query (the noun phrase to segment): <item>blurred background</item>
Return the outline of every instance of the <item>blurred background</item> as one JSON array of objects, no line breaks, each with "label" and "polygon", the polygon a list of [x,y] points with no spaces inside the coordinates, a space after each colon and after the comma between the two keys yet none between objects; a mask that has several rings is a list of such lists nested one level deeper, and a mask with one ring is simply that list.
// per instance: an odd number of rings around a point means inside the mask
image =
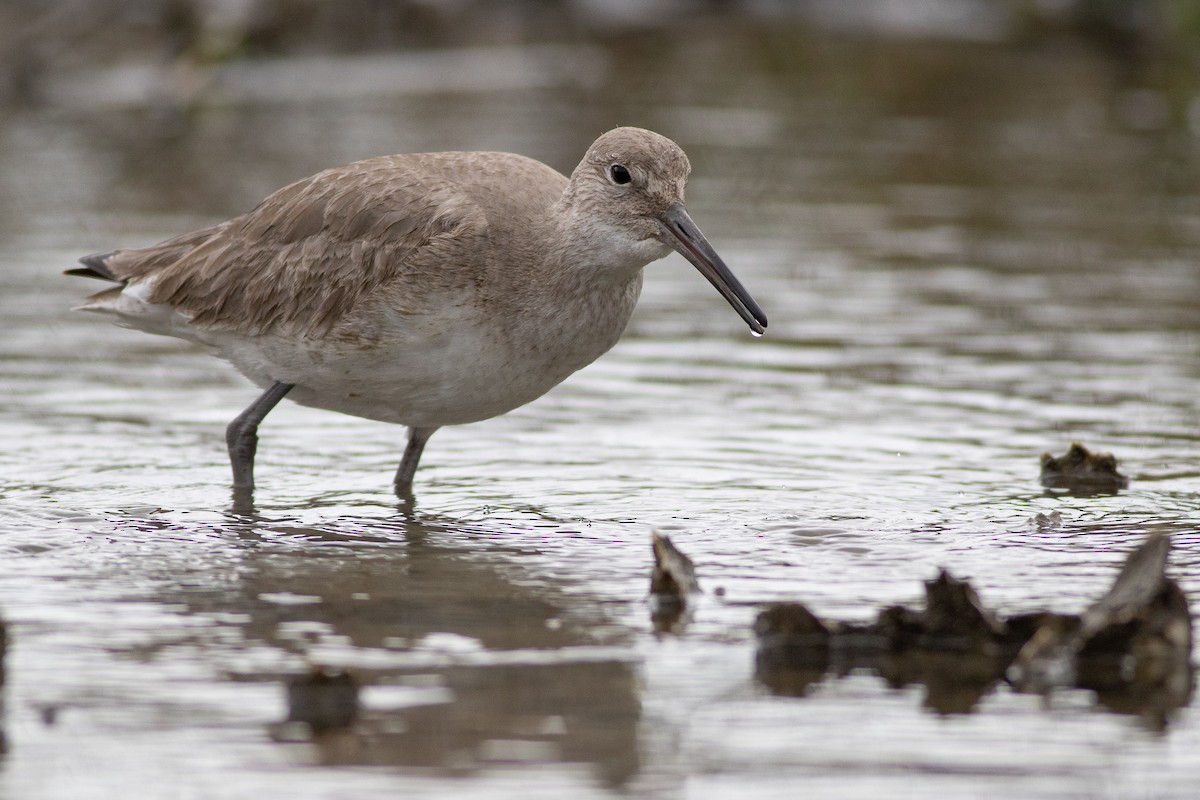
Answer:
[{"label": "blurred background", "polygon": [[[4,230],[27,226],[49,209],[87,212],[118,209],[222,216],[242,210],[283,182],[345,159],[416,149],[518,149],[567,171],[598,132],[622,123],[658,128],[698,152],[699,180],[720,181],[731,205],[753,204],[759,218],[772,207],[815,198],[852,202],[877,200],[884,188],[921,183],[944,191],[887,202],[890,212],[991,226],[1064,224],[1074,202],[1054,202],[1055,214],[1038,214],[1048,191],[1076,201],[1081,184],[1105,182],[1113,191],[1079,225],[1120,226],[1130,247],[1150,237],[1165,244],[1182,236],[1170,201],[1188,196],[1196,182],[1196,141],[1200,133],[1200,3],[1191,0],[304,0],[4,0],[0,5],[0,102],[3,106],[0,196]],[[835,235],[850,222],[820,219],[814,229]],[[985,196],[951,199],[952,191],[981,189]],[[33,164],[21,145],[39,142]],[[1157,202],[1136,203],[1140,191],[1152,192]]]}]

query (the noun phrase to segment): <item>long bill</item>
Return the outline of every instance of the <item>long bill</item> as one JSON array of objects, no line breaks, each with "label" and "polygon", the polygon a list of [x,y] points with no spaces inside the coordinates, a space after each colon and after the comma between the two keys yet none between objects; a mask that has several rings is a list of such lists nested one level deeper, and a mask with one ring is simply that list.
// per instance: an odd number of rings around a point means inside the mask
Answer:
[{"label": "long bill", "polygon": [[663,231],[662,240],[681,254],[699,270],[741,316],[756,335],[762,335],[767,325],[765,314],[706,239],[687,213],[682,203],[675,203],[658,219]]}]

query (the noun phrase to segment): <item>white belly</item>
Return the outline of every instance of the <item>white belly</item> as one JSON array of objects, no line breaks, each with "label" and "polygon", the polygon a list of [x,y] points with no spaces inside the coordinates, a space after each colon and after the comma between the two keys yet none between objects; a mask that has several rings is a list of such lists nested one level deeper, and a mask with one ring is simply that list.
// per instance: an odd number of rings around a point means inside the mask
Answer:
[{"label": "white belly", "polygon": [[130,287],[118,298],[81,308],[116,315],[125,326],[195,341],[232,363],[245,376],[263,389],[279,382],[295,384],[287,399],[305,405],[407,426],[429,428],[473,422],[496,416],[532,401],[611,348],[625,328],[641,288],[640,272],[632,282],[574,303],[566,302],[542,317],[513,319],[464,305],[443,305],[422,315],[402,315],[384,310],[358,330],[365,333],[357,339],[311,338],[274,333],[251,335],[196,327],[176,310],[145,302],[146,287]]},{"label": "white belly", "polygon": [[233,363],[247,378],[264,388],[278,381],[296,384],[287,397],[300,404],[402,425],[428,428],[472,422],[500,415],[539,397],[576,369],[548,369],[513,358],[506,348],[496,348],[470,330],[446,330],[415,343],[390,341],[368,348],[321,342],[304,342],[273,336],[231,339],[216,346],[219,354]]}]

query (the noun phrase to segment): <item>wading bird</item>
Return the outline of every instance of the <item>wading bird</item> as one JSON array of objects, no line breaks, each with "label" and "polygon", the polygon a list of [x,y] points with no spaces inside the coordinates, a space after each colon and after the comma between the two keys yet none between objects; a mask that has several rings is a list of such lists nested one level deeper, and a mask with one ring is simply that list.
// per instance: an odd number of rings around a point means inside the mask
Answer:
[{"label": "wading bird", "polygon": [[86,256],[69,274],[105,279],[119,284],[87,298],[78,309],[112,315],[124,326],[196,342],[231,363],[264,392],[226,428],[235,492],[251,493],[258,424],[285,396],[300,404],[408,426],[408,442],[394,481],[397,494],[408,498],[423,448],[437,428],[489,419],[532,401],[611,348],[625,329],[640,293],[643,267],[675,250],[699,269],[758,335],[767,327],[765,315],[694,224],[682,204],[690,163],[678,144],[647,130],[625,127],[606,132],[593,143],[569,179],[542,163],[520,155],[492,152],[448,152],[383,156],[324,171],[276,191],[248,214],[150,246]]}]

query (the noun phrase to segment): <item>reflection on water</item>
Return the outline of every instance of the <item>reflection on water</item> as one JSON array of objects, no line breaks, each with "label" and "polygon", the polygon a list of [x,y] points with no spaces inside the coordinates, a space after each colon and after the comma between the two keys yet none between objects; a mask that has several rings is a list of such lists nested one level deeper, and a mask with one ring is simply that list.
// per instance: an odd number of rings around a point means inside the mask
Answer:
[{"label": "reflection on water", "polygon": [[[244,645],[263,646],[300,657],[307,663],[349,666],[373,688],[403,688],[395,708],[367,703],[367,715],[357,737],[323,738],[320,758],[341,764],[394,765],[431,768],[449,774],[469,774],[495,763],[553,761],[590,763],[604,785],[621,786],[637,771],[636,729],[640,710],[630,653],[615,647],[598,647],[588,630],[601,623],[548,592],[534,592],[492,565],[454,556],[428,541],[432,536],[470,534],[446,521],[418,518],[406,520],[372,557],[353,549],[343,550],[347,538],[319,530],[289,533],[303,536],[306,544],[290,552],[251,556],[237,590],[244,600],[236,609],[247,616],[239,631]],[[194,612],[231,608],[228,592],[197,607],[190,592],[177,599]],[[239,543],[244,546],[265,535],[255,525],[239,519]],[[237,680],[270,680],[270,673],[239,671]]]},{"label": "reflection on water", "polygon": [[[200,63],[163,91],[147,58],[38,73],[42,93],[0,119],[0,391],[0,611],[11,626],[0,794],[19,796],[395,796],[784,796],[801,783],[812,796],[1125,796],[1189,797],[1200,774],[1200,728],[1189,696],[1120,709],[1105,692],[1065,691],[1046,699],[981,680],[947,686],[940,664],[894,664],[828,677],[755,673],[752,621],[763,603],[802,596],[820,616],[863,621],[884,605],[910,603],[938,565],[970,578],[1005,615],[1050,607],[1076,613],[1103,591],[1128,544],[1157,529],[1174,535],[1173,571],[1186,593],[1200,597],[1196,485],[1200,220],[1192,76],[1108,58],[1068,37],[1006,45],[987,30],[964,41],[857,40],[781,23],[764,29],[713,11],[670,36],[648,29],[584,37],[578,52],[491,39],[465,52],[406,50],[402,58],[312,55]],[[284,405],[263,425],[257,510],[233,514],[221,431],[255,392],[207,355],[65,311],[88,288],[58,276],[79,254],[162,238],[244,210],[279,185],[332,164],[389,151],[460,148],[517,150],[567,171],[598,132],[618,124],[642,124],[677,138],[694,162],[688,208],[773,319],[768,337],[753,341],[705,283],[676,258],[649,268],[643,300],[626,339],[610,354],[538,402],[498,420],[441,432],[426,453],[417,507],[397,509],[386,482],[404,444],[398,428]],[[362,718],[349,738],[277,742],[271,732],[285,717],[283,680],[315,666],[351,670],[364,685]],[[705,593],[670,631],[656,630],[646,601],[650,529],[661,529],[694,560]],[[1116,495],[1047,496],[1038,482],[1038,455],[1076,441],[1115,453],[1131,484]],[[338,84],[348,71],[363,84],[305,99],[298,90]]]}]

